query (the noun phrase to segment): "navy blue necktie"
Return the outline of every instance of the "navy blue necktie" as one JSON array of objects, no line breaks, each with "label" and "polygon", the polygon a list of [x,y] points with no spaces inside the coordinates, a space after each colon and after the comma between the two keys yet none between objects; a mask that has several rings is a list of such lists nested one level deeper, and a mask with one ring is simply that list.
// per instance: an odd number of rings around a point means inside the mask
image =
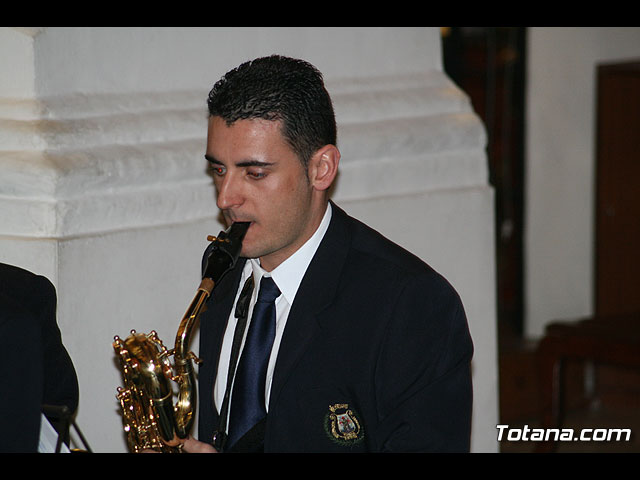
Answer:
[{"label": "navy blue necktie", "polygon": [[265,397],[265,386],[268,363],[275,336],[276,316],[275,299],[280,295],[280,291],[271,277],[264,276],[261,281],[257,301],[255,305],[244,348],[238,366],[234,382],[229,422],[229,435],[226,443],[230,447],[256,424],[266,416]]}]

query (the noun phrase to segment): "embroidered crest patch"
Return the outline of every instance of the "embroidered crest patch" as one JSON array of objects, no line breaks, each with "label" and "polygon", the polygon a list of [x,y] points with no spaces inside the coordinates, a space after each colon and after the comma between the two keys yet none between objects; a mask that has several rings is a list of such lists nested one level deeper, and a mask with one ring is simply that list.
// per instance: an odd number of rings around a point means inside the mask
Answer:
[{"label": "embroidered crest patch", "polygon": [[325,428],[331,439],[339,444],[347,446],[360,442],[364,437],[364,433],[361,425],[357,417],[348,404],[335,404],[329,406],[329,412],[325,418]]}]

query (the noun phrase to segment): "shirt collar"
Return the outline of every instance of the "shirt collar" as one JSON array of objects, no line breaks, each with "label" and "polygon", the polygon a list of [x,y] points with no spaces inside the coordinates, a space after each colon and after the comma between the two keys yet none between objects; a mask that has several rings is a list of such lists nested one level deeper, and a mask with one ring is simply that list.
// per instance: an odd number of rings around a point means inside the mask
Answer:
[{"label": "shirt collar", "polygon": [[263,275],[271,275],[282,294],[289,304],[292,305],[299,286],[306,271],[312,259],[328,228],[332,214],[330,202],[328,204],[325,213],[317,229],[309,240],[288,258],[272,271],[267,273],[260,265],[259,259],[250,259],[254,277],[254,284],[258,286]]}]

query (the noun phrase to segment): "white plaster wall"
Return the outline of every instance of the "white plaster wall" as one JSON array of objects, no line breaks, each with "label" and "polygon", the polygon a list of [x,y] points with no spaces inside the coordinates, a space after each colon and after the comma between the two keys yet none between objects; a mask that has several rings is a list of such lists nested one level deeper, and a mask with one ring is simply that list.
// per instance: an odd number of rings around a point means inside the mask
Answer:
[{"label": "white plaster wall", "polygon": [[[0,33],[0,65],[4,66],[0,80],[0,92],[3,97],[17,100],[28,97],[33,97],[35,90],[35,84],[33,38],[39,29],[19,28],[1,28]],[[9,64],[14,68],[8,69]]]},{"label": "white plaster wall", "polygon": [[207,93],[215,80],[242,61],[263,55],[274,53],[304,57],[318,67],[327,78],[376,76],[404,72],[420,72],[441,67],[438,28],[357,27],[290,27],[284,28],[262,27],[148,27],[144,28],[114,27],[80,27],[70,28],[48,27],[39,34],[36,55],[36,87],[40,97],[82,93],[160,92],[195,89]]},{"label": "white plaster wall", "polygon": [[[406,245],[449,278],[463,298],[475,344],[474,374],[475,400],[472,446],[474,451],[496,451],[497,395],[492,191],[487,182],[484,130],[465,96],[442,74],[438,28],[88,28],[50,27],[25,31],[0,29],[1,54],[16,66],[14,80],[0,85],[0,213],[0,261],[17,264],[51,278],[59,292],[59,321],[65,342],[76,364],[82,392],[77,420],[95,451],[125,451],[115,389],[121,382],[111,345],[113,335],[126,336],[132,327],[140,331],[156,330],[171,347],[177,326],[198,284],[200,256],[208,235],[220,230],[210,180],[205,174],[206,95],[214,81],[228,69],[249,58],[276,52],[308,59],[323,71],[336,106],[343,159],[335,200],[400,244]],[[20,77],[33,78],[32,86],[16,92]],[[33,61],[22,61],[31,48]]]},{"label": "white plaster wall", "polygon": [[640,27],[530,27],[529,33],[528,55],[525,210],[525,331],[529,337],[541,336],[548,321],[590,315],[594,310],[594,228],[596,65],[602,63],[640,58]]}]

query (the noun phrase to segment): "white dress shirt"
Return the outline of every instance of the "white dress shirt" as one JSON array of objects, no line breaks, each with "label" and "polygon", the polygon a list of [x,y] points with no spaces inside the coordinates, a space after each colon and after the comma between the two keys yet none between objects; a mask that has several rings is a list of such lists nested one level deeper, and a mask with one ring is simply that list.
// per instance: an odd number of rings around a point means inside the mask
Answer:
[{"label": "white dress shirt", "polygon": [[[223,341],[214,390],[214,399],[217,410],[221,410],[226,388],[229,365],[234,333],[237,321],[235,314],[235,305],[238,300],[242,287],[250,274],[254,276],[254,287],[247,319],[251,319],[253,308],[257,299],[259,285],[263,275],[271,276],[282,294],[276,300],[276,334],[268,366],[265,391],[266,408],[268,412],[271,386],[275,364],[282,336],[290,310],[303,277],[328,227],[331,217],[331,207],[329,203],[320,225],[308,241],[293,254],[271,272],[266,272],[260,265],[259,259],[251,259],[245,263],[240,283],[226,329]],[[249,327],[250,321],[248,321],[245,330],[245,338]],[[242,348],[244,344],[243,337]]]}]

